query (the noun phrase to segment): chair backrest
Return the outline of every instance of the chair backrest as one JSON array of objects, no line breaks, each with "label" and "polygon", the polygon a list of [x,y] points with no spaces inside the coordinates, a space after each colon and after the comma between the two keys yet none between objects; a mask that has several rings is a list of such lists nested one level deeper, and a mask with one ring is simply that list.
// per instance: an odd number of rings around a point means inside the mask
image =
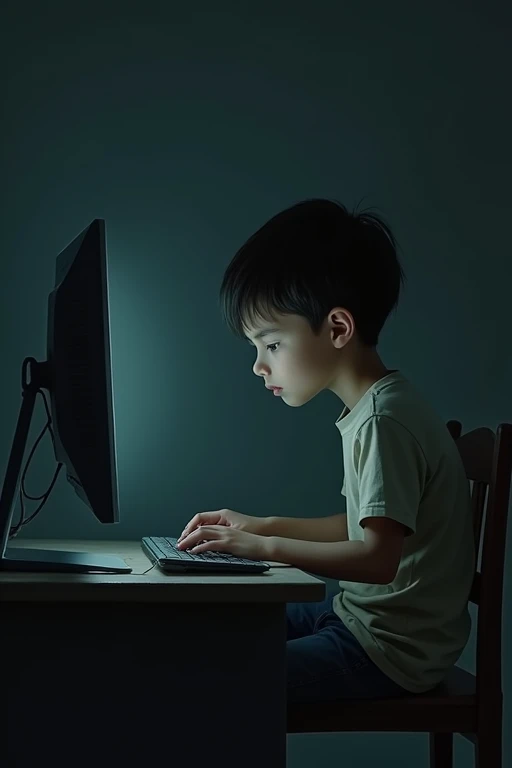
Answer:
[{"label": "chair backrest", "polygon": [[456,441],[471,487],[471,501],[477,558],[481,548],[480,571],[477,564],[470,600],[478,606],[476,676],[477,695],[480,706],[495,706],[501,699],[501,647],[503,582],[505,559],[505,549],[512,469],[512,424],[500,423],[495,434],[490,428],[478,428],[461,436],[462,426],[458,421],[449,421],[446,426]]}]

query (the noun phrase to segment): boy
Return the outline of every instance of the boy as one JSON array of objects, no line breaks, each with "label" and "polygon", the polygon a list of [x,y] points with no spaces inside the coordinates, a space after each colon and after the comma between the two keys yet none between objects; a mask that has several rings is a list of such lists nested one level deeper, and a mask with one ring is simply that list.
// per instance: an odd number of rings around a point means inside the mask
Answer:
[{"label": "boy", "polygon": [[319,199],[304,201],[276,215],[247,241],[227,268],[221,289],[222,307],[230,329],[256,347],[253,372],[289,406],[300,407],[326,388],[337,394],[345,406],[336,423],[343,442],[345,513],[319,518],[252,517],[230,510],[200,513],[186,525],[178,546],[194,551],[219,550],[254,559],[283,561],[315,574],[339,580],[339,592],[320,603],[288,604],[287,609],[288,634],[287,651],[288,698],[292,701],[314,701],[352,697],[396,696],[433,689],[461,654],[470,633],[468,601],[475,565],[468,483],[457,448],[444,423],[399,371],[387,369],[376,351],[379,335],[388,315],[397,305],[403,274],[392,233],[373,213],[350,214],[340,203]]}]

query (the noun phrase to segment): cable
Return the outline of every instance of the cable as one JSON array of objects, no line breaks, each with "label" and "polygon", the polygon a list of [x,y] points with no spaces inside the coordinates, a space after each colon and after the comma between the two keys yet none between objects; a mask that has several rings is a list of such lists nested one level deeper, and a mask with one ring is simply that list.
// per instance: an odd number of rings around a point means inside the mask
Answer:
[{"label": "cable", "polygon": [[157,561],[155,561],[155,563],[146,570],[140,574],[133,574],[136,575],[144,575],[146,574],[153,569],[157,565]]},{"label": "cable", "polygon": [[[46,395],[42,389],[38,389],[36,394],[42,395],[47,416],[47,422],[34,444],[26,463],[22,475],[20,486],[20,496],[21,512],[19,522],[10,528],[9,538],[14,538],[22,528],[33,520],[39,513],[45,504],[51,493],[63,465],[63,463],[59,462],[51,483],[47,491],[40,496],[32,496],[28,494],[25,489],[25,478],[31,462],[32,458],[39,443],[48,429],[50,433],[55,453],[55,437],[51,426],[52,420],[47,401]],[[42,502],[32,515],[25,519],[25,511],[23,499],[24,498],[36,501],[42,500]],[[157,560],[151,566],[140,575],[144,575],[154,569],[157,564]]]},{"label": "cable", "polygon": [[[51,493],[63,465],[60,461],[58,464],[54,476],[48,489],[42,496],[32,496],[26,493],[25,486],[25,478],[33,456],[37,447],[47,430],[49,430],[55,452],[55,438],[51,425],[52,421],[45,393],[42,389],[38,389],[36,394],[42,395],[48,420],[45,426],[36,441],[29,455],[22,475],[20,487],[20,500],[21,510],[19,522],[10,528],[9,538],[15,537],[22,528],[33,520],[39,513],[45,504]],[[23,500],[24,497],[31,500],[42,500],[42,502],[32,515],[25,519],[25,510]]]}]

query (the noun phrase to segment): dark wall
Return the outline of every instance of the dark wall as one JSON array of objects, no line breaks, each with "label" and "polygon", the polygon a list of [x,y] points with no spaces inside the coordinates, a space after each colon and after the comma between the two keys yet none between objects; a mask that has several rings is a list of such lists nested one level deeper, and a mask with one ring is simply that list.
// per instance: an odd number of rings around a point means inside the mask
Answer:
[{"label": "dark wall", "polygon": [[[146,534],[176,534],[196,511],[229,507],[252,514],[323,515],[341,510],[341,444],[334,422],[343,405],[332,393],[323,394],[300,409],[289,408],[266,392],[252,372],[253,349],[233,339],[221,321],[216,298],[224,269],[239,245],[273,213],[307,196],[332,196],[350,205],[377,206],[389,221],[399,241],[408,282],[401,306],[383,333],[381,351],[387,366],[400,368],[428,395],[443,417],[461,419],[465,429],[511,420],[510,228],[511,112],[509,91],[511,14],[502,3],[317,2],[211,3],[202,0],[184,8],[168,3],[4,3],[0,25],[0,62],[4,80],[0,129],[2,206],[0,290],[2,373],[0,463],[5,466],[20,403],[20,365],[25,356],[45,357],[47,293],[53,289],[55,255],[96,216],[106,219],[111,285],[112,341],[122,523],[113,527],[100,526],[61,476],[47,506],[25,535],[137,539]],[[290,766],[373,765],[427,765],[426,738],[414,735],[360,737],[356,735],[290,738]],[[50,440],[45,438],[27,478],[27,491],[37,496],[46,489],[55,469]],[[39,400],[29,447],[44,424],[44,410]],[[457,743],[457,766],[469,765],[470,746]],[[473,671],[474,636],[461,662]],[[512,692],[510,662],[504,658],[505,693]],[[505,608],[504,643],[510,645],[511,619]],[[512,724],[506,698],[505,717]]]}]

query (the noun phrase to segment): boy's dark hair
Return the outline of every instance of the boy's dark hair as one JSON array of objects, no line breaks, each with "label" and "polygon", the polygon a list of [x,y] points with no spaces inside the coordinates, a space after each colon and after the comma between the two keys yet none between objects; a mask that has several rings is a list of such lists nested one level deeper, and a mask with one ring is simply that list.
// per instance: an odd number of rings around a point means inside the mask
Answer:
[{"label": "boy's dark hair", "polygon": [[220,290],[221,310],[229,327],[239,338],[245,338],[248,323],[253,327],[259,318],[271,321],[276,312],[301,315],[307,319],[314,334],[318,334],[329,312],[336,306],[345,308],[353,314],[358,338],[367,346],[377,346],[380,332],[388,316],[396,306],[405,277],[397,256],[395,240],[389,228],[377,215],[367,212],[351,213],[340,202],[324,199],[309,199],[301,202],[277,214],[252,235],[235,255],[226,270]]}]

